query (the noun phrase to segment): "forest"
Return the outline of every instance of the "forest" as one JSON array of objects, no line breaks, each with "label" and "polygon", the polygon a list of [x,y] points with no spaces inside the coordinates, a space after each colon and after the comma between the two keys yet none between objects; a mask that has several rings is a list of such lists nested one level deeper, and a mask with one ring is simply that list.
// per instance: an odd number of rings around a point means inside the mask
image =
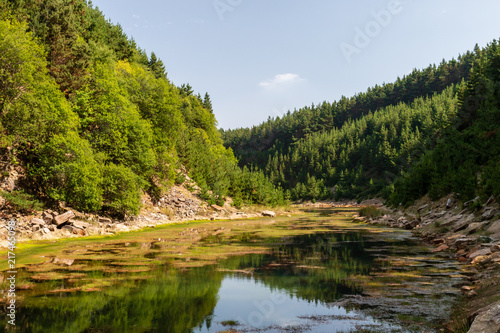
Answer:
[{"label": "forest", "polygon": [[231,149],[224,148],[213,111],[209,94],[199,95],[188,83],[177,86],[170,82],[164,64],[154,53],[148,54],[123,32],[122,28],[106,19],[101,11],[86,0],[0,0],[0,150],[4,174],[12,167],[20,166],[24,174],[20,188],[1,195],[8,201],[23,207],[35,202],[49,206],[62,202],[80,211],[105,213],[119,217],[136,214],[140,211],[142,194],[147,193],[153,200],[157,199],[175,183],[182,183],[187,173],[200,187],[202,197],[212,204],[223,204],[226,197],[231,196],[236,207],[245,204],[279,205],[284,203],[283,191],[272,184],[261,171],[239,167]]},{"label": "forest", "polygon": [[500,194],[500,55],[499,42],[494,40],[484,48],[477,46],[454,59],[413,72],[391,83],[382,83],[352,97],[341,97],[338,101],[313,104],[250,128],[218,130],[210,95],[197,93],[188,82],[177,86],[169,80],[166,66],[153,52],[149,54],[124,33],[120,26],[106,19],[102,12],[87,0],[0,0],[0,152],[4,177],[12,166],[20,166],[24,173],[19,189],[1,195],[8,201],[21,207],[64,203],[80,211],[105,213],[118,217],[139,214],[144,192],[156,201],[174,184],[182,184],[187,174],[199,186],[202,198],[213,204],[223,205],[227,197],[232,197],[234,206],[257,204],[272,206],[286,204],[289,200],[358,199],[380,196],[393,205],[408,204],[427,193],[433,200],[453,192],[463,200]]},{"label": "forest", "polygon": [[393,205],[408,204],[427,194],[434,200],[453,192],[463,201],[479,196],[485,198],[500,195],[500,139],[498,131],[500,120],[500,53],[499,42],[495,40],[484,48],[478,46],[455,59],[448,61],[443,60],[439,66],[432,65],[422,70],[416,70],[393,83],[378,85],[350,98],[342,97],[339,101],[322,103],[290,112],[281,118],[277,117],[254,127],[221,131],[225,145],[233,150],[241,165],[261,170],[277,185],[284,189],[286,197],[294,200],[343,199],[360,199],[378,196],[386,199]]}]

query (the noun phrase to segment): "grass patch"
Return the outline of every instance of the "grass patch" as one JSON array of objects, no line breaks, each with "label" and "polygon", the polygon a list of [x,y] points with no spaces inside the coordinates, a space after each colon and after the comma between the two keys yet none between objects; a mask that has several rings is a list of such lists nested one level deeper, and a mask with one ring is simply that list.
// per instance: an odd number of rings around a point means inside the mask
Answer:
[{"label": "grass patch", "polygon": [[363,207],[359,210],[359,216],[364,217],[370,218],[374,218],[382,216],[383,215],[382,211],[377,207],[372,205],[371,206],[367,206]]}]

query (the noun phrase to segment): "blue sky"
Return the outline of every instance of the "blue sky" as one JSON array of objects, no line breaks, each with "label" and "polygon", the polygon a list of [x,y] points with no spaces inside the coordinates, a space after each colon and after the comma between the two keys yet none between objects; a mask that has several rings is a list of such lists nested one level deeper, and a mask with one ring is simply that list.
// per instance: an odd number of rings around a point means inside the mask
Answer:
[{"label": "blue sky", "polygon": [[94,4],[113,22],[121,25],[128,36],[134,38],[138,45],[149,53],[153,51],[165,64],[169,79],[178,86],[188,82],[202,97],[207,91],[211,97],[219,126],[225,129],[256,125],[271,117],[279,116],[288,111],[324,101],[334,101],[344,95],[349,97],[374,85],[393,81],[417,68],[450,59],[473,48],[477,42],[481,47],[500,37],[500,1],[496,0],[369,0],[176,0],[92,0]]}]

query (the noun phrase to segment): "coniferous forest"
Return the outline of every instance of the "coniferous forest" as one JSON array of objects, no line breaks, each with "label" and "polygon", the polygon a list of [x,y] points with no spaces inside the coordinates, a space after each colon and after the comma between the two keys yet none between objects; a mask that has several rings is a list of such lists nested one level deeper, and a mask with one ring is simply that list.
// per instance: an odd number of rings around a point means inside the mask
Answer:
[{"label": "coniferous forest", "polygon": [[407,204],[427,193],[434,200],[454,191],[462,200],[500,194],[500,47],[496,39],[484,48],[477,46],[454,59],[419,70],[351,97],[304,107],[250,128],[218,130],[209,93],[199,94],[187,83],[177,86],[169,80],[166,66],[154,53],[148,54],[88,1],[48,0],[0,0],[0,146],[3,160],[22,166],[26,172],[22,188],[9,196],[23,196],[48,203],[64,202],[81,211],[104,211],[117,217],[139,213],[143,192],[157,199],[173,184],[182,183],[186,172],[200,187],[202,197],[212,203],[223,204],[225,196],[232,197],[236,206],[248,204],[279,205],[291,200],[348,199],[381,196],[393,204]]},{"label": "coniferous forest", "polygon": [[274,184],[283,188],[286,197],[294,200],[305,199],[361,199],[380,195],[393,204],[407,204],[427,194],[434,200],[453,192],[463,201],[479,196],[486,197],[500,194],[500,137],[498,132],[500,121],[500,45],[495,39],[485,48],[476,47],[455,59],[414,71],[395,82],[369,88],[366,92],[334,102],[325,102],[288,113],[281,118],[277,117],[257,126],[225,131],[221,130],[226,147],[231,147],[242,166],[251,166],[264,172]]}]

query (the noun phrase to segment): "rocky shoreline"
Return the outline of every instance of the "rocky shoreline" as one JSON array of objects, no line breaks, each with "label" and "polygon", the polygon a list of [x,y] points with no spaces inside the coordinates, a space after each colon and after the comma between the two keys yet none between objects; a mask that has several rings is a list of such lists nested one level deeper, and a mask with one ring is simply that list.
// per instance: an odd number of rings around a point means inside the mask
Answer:
[{"label": "rocky shoreline", "polygon": [[[456,309],[462,314],[463,318],[452,318],[453,321],[463,321],[466,326],[470,326],[469,333],[500,333],[500,206],[492,196],[485,204],[481,205],[478,198],[462,204],[451,195],[441,200],[434,202],[424,198],[417,202],[412,206],[405,209],[388,209],[380,202],[367,203],[376,206],[385,214],[377,217],[366,217],[356,216],[354,220],[369,223],[410,230],[414,234],[435,247],[433,251],[447,254],[470,268],[473,273],[468,279],[468,284],[461,287],[464,294],[465,309]],[[449,322],[448,329],[452,330],[453,323]],[[361,205],[368,204],[364,201]]]},{"label": "rocky shoreline", "polygon": [[4,211],[0,211],[0,248],[5,248],[9,245],[7,223],[13,219],[16,223],[16,242],[24,242],[34,240],[46,240],[100,235],[104,236],[116,234],[120,232],[136,231],[146,228],[154,228],[161,225],[191,221],[223,219],[239,219],[256,218],[266,216],[276,216],[275,212],[263,210],[253,211],[247,208],[237,209],[230,205],[231,201],[229,199],[224,206],[210,205],[182,186],[175,186],[155,204],[148,196],[143,196],[143,209],[139,215],[122,220],[118,220],[94,214],[85,214],[67,207],[62,207],[58,210],[45,210],[35,215],[24,215],[15,212],[11,213]]}]

